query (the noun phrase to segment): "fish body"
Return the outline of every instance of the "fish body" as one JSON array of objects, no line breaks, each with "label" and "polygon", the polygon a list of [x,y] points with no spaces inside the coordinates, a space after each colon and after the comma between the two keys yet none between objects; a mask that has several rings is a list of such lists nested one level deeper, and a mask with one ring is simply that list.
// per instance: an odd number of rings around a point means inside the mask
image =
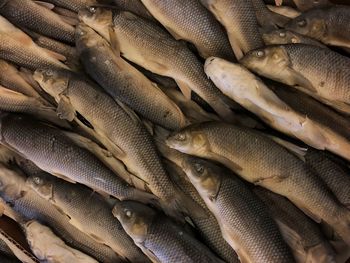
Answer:
[{"label": "fish body", "polygon": [[273,12],[267,7],[263,0],[251,0],[252,4],[253,4],[257,20],[259,24],[263,29],[274,28],[279,28],[284,26],[290,19],[287,17],[281,14]]},{"label": "fish body", "polygon": [[128,11],[133,13],[137,15],[150,20],[155,21],[155,19],[152,15],[147,9],[142,2],[142,0],[113,0],[114,5],[118,7],[121,10]]},{"label": "fish body", "polygon": [[234,54],[230,46],[228,38],[218,21],[215,18],[199,1],[195,0],[182,1],[180,0],[141,0],[142,2],[159,22],[178,40],[180,39],[185,40],[193,44],[197,49],[202,57],[206,59],[211,56],[215,56],[227,59],[228,60],[235,60]]},{"label": "fish body", "polygon": [[296,5],[299,10],[304,12],[311,9],[316,9],[324,7],[327,7],[332,5],[331,1],[327,0],[319,0],[315,1],[305,0],[293,0],[294,4]]},{"label": "fish body", "polygon": [[82,9],[95,4],[98,4],[98,1],[94,0],[53,0],[46,0],[46,2],[48,2],[60,7],[66,8],[72,11],[77,12]]},{"label": "fish body", "polygon": [[333,229],[343,238],[345,242],[350,243],[349,237],[350,227],[350,211],[337,200],[330,190],[305,163],[282,146],[278,144],[270,138],[256,131],[245,128],[227,124],[214,122],[210,122],[197,125],[192,125],[181,131],[174,134],[167,139],[167,145],[182,152],[213,160],[222,163],[228,167],[250,183],[261,186],[286,197],[317,222],[323,221],[332,226]]},{"label": "fish body", "polygon": [[34,175],[27,180],[31,188],[69,217],[69,222],[83,232],[87,234],[97,242],[109,246],[127,262],[148,262],[147,257],[135,245],[131,238],[126,234],[118,220],[113,217],[110,206],[104,201],[102,197],[92,191],[84,186],[72,184],[63,180],[54,178],[50,175]]},{"label": "fish body", "polygon": [[264,46],[264,44],[260,34],[253,4],[251,1],[241,1],[219,0],[200,0],[215,16],[225,28],[228,34],[231,46],[238,60],[246,53],[251,50]]},{"label": "fish body", "polygon": [[294,18],[302,14],[301,13],[301,12],[291,7],[287,6],[283,6],[267,5],[267,8],[273,12],[284,16],[290,18]]}]

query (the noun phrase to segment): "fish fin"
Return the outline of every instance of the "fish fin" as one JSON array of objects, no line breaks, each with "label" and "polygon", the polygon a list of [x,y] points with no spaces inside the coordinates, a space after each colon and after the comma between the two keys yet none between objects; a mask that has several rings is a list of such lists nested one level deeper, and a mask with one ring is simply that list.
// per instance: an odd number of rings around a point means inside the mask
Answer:
[{"label": "fish fin", "polygon": [[158,263],[162,261],[150,250],[146,248],[142,245],[138,245],[141,249],[144,254],[153,262],[151,263]]},{"label": "fish fin", "polygon": [[119,106],[124,110],[135,123],[141,123],[141,120],[135,112],[125,104],[119,100],[118,99],[114,99]]},{"label": "fish fin", "polygon": [[154,136],[154,124],[150,121],[146,119],[143,119],[142,122],[149,133],[153,136]]},{"label": "fish fin", "polygon": [[[217,155],[213,156],[213,160],[217,159],[217,161],[218,161],[224,165],[228,168],[235,172],[240,171],[244,170],[243,169],[241,166],[235,163],[223,156],[215,156]],[[211,155],[210,152],[209,155]]]},{"label": "fish fin", "polygon": [[51,172],[51,174],[61,179],[71,183],[76,184],[76,181],[73,180],[66,176],[56,172]]},{"label": "fish fin", "polygon": [[70,102],[69,98],[64,95],[60,94],[60,99],[58,103],[57,111],[57,115],[62,119],[66,119],[71,122],[72,121],[74,120],[76,113],[76,111],[75,110]]},{"label": "fish fin", "polygon": [[181,91],[186,99],[189,100],[191,99],[191,94],[192,90],[191,89],[188,85],[188,84],[182,81],[178,80],[176,80],[176,82],[178,85]]},{"label": "fish fin", "polygon": [[177,40],[181,40],[183,38],[178,34],[171,28],[167,26],[164,27],[167,29],[167,30],[173,37],[174,38]]},{"label": "fish fin", "polygon": [[109,26],[108,29],[110,41],[110,45],[112,50],[118,58],[119,57],[121,56],[120,46],[113,27],[111,26]]},{"label": "fish fin", "polygon": [[47,54],[51,57],[63,62],[64,62],[68,59],[63,55],[48,49],[44,48],[41,49],[44,49]]},{"label": "fish fin", "polygon": [[41,1],[35,1],[37,0],[33,1],[37,4],[50,10],[54,9],[55,5],[47,2]]},{"label": "fish fin", "polygon": [[291,82],[296,83],[293,85],[297,86],[301,86],[299,87],[304,88],[310,92],[315,93],[317,94],[317,90],[308,79],[305,78],[302,74],[297,72],[290,66],[288,66],[287,71]]},{"label": "fish fin", "polygon": [[298,232],[297,232],[292,228],[282,222],[283,221],[276,220],[283,237],[288,245],[292,248],[294,249],[292,250],[298,254],[303,255],[303,258],[307,257],[306,256],[306,252],[302,245],[301,244],[302,240],[303,242],[302,238]]},{"label": "fish fin", "polygon": [[230,41],[231,47],[235,55],[237,60],[241,59],[242,57],[243,59],[244,54],[238,42],[236,41],[238,40],[233,40],[235,41]]},{"label": "fish fin", "polygon": [[67,16],[61,15],[63,14],[58,14],[56,13],[60,18],[62,21],[69,25],[73,26],[77,26],[79,24],[79,20],[75,18]]},{"label": "fish fin", "polygon": [[267,135],[267,136],[280,145],[286,148],[300,159],[304,161],[305,163],[305,156],[307,152],[308,148],[302,147],[301,147],[290,142],[282,139],[278,137],[270,135]]},{"label": "fish fin", "polygon": [[162,207],[161,204],[161,202],[159,198],[153,194],[149,192],[144,191],[139,189],[133,188],[132,197],[131,195],[131,200],[139,201],[140,202],[149,205],[151,205],[159,209]]},{"label": "fish fin", "polygon": [[281,6],[283,4],[283,0],[275,0],[276,7],[277,6]]}]

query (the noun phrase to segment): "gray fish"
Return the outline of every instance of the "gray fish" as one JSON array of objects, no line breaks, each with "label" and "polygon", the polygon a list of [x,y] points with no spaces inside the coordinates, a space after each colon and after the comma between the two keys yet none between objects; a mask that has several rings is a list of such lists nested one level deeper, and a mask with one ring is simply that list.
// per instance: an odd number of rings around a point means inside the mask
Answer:
[{"label": "gray fish", "polygon": [[294,262],[293,256],[284,242],[276,224],[270,216],[265,206],[238,177],[214,164],[197,158],[189,157],[184,160],[183,167],[189,179],[219,223],[223,237],[237,253],[241,262]]},{"label": "gray fish", "polygon": [[197,49],[202,57],[206,59],[211,56],[215,56],[227,59],[228,60],[235,60],[235,56],[230,48],[230,44],[227,36],[217,20],[215,18],[198,0],[190,0],[186,1],[178,0],[141,0],[142,2],[156,19],[172,34],[175,39],[180,40],[180,39],[185,40],[193,44]]},{"label": "gray fish", "polygon": [[316,9],[324,7],[331,6],[332,5],[331,1],[327,0],[293,0],[295,5],[296,5],[299,10],[304,12],[305,11],[312,9]]},{"label": "gray fish", "polygon": [[[94,132],[98,133],[98,138],[112,154],[123,162],[131,173],[142,179],[147,187],[153,194],[161,199],[163,207],[170,213],[175,214],[181,211],[196,211],[196,204],[186,201],[187,198],[177,190],[170,180],[162,164],[154,143],[149,133],[145,128],[135,113],[119,102],[116,101],[82,78],[72,75],[68,72],[49,70],[37,70],[35,73],[35,78],[40,84],[44,90],[54,97],[58,104],[58,114],[63,118],[70,120],[77,119],[75,114],[79,113],[92,125]],[[151,195],[147,197],[144,192],[134,193],[137,195],[130,199],[135,199],[138,194],[140,202],[152,199]],[[110,187],[117,186],[114,182]],[[181,206],[183,201],[187,206]]]},{"label": "gray fish", "polygon": [[285,45],[270,46],[249,52],[240,62],[251,70],[261,75],[289,85],[301,90],[306,93],[344,113],[350,113],[350,92],[348,88],[348,83],[350,83],[350,58],[341,55],[336,52],[316,46],[303,44],[289,44]]},{"label": "gray fish", "polygon": [[57,6],[61,7],[66,8],[75,12],[78,12],[79,10],[95,4],[99,4],[97,0],[45,0],[45,2],[51,3]]},{"label": "gray fish", "polygon": [[218,258],[206,247],[189,234],[182,228],[173,222],[163,214],[149,207],[134,201],[118,201],[112,211],[114,216],[118,218],[126,232],[132,237],[136,245],[140,247],[145,254],[150,258],[152,262],[158,263],[165,262],[183,262],[194,263],[201,262],[205,263],[224,262]]},{"label": "gray fish", "polygon": [[114,5],[118,7],[120,10],[129,11],[137,15],[147,19],[155,21],[154,17],[152,15],[147,9],[142,2],[142,0],[113,0]]},{"label": "gray fish", "polygon": [[210,10],[226,29],[228,34],[231,46],[238,60],[246,53],[251,50],[264,46],[264,44],[259,31],[258,22],[256,18],[254,7],[252,1],[211,0],[201,0],[202,4]]},{"label": "gray fish", "polygon": [[[203,99],[224,119],[228,121],[235,121],[234,115],[230,108],[236,104],[230,100],[221,93],[205,76],[202,63],[197,58],[186,46],[184,43],[177,41],[167,32],[157,24],[153,22],[135,15],[129,12],[114,12],[99,8],[90,8],[79,12],[79,19],[95,30],[112,43],[117,43],[123,57],[157,74],[174,78],[187,99],[191,99],[191,91],[195,92]],[[114,34],[109,29],[112,24],[113,25]]]},{"label": "gray fish", "polygon": [[0,175],[0,180],[2,184],[0,188],[0,195],[7,203],[11,205],[12,209],[22,215],[28,220],[35,219],[53,228],[67,244],[84,252],[103,262],[109,263],[122,262],[115,252],[108,247],[100,244],[96,242],[87,235],[81,232],[76,228],[70,224],[66,216],[65,216],[49,203],[33,191],[29,189],[26,183],[26,178],[24,175],[9,169],[2,165],[1,164]]},{"label": "gray fish", "polygon": [[74,27],[62,20],[60,16],[56,14],[47,8],[35,3],[35,1],[27,0],[2,0],[0,3],[0,14],[5,17],[14,24],[18,26],[25,27],[34,31],[59,40],[71,43],[74,43]]},{"label": "gray fish", "polygon": [[1,118],[1,143],[5,144],[20,153],[28,159],[35,163],[41,169],[57,176],[74,182],[78,182],[86,185],[95,190],[106,193],[118,198],[125,199],[125,198],[138,200],[146,202],[155,202],[156,197],[148,193],[143,192],[128,185],[110,170],[91,153],[87,150],[79,147],[59,130],[41,123],[33,122],[32,119],[18,115],[8,115]]},{"label": "gray fish", "polygon": [[63,180],[55,178],[49,175],[42,174],[29,177],[27,181],[30,187],[42,197],[47,200],[61,211],[69,218],[69,222],[81,231],[87,234],[97,242],[109,246],[127,262],[148,262],[147,257],[135,245],[133,241],[123,229],[119,221],[114,218],[111,212],[111,207],[105,202],[103,198],[85,186],[72,184]]},{"label": "gray fish", "polygon": [[282,146],[278,144],[270,138],[254,130],[216,122],[210,122],[197,125],[192,125],[179,132],[175,133],[167,139],[167,145],[182,152],[217,161],[228,167],[250,183],[261,186],[286,197],[317,222],[324,221],[334,229],[343,239],[348,244],[350,244],[350,211],[336,199],[330,190],[305,163]]},{"label": "gray fish", "polygon": [[82,61],[88,74],[98,83],[104,88],[104,90],[114,98],[124,103],[141,115],[154,123],[169,129],[174,130],[179,129],[187,125],[188,121],[178,106],[163,93],[164,92],[148,79],[139,71],[127,62],[112,50],[107,41],[104,39],[88,26],[82,24],[77,27],[77,45],[80,55]]},{"label": "gray fish", "polygon": [[350,6],[333,6],[333,7],[318,9],[314,9],[306,12],[296,18],[286,25],[287,29],[315,39],[327,45],[337,46],[346,48],[350,48],[350,30],[348,26],[347,26],[350,22]]},{"label": "gray fish", "polygon": [[273,193],[260,187],[253,188],[253,190],[265,204],[268,208],[270,213],[277,223],[285,240],[292,249],[294,255],[298,262],[302,263],[306,262],[313,263],[327,263],[331,262],[335,263],[335,253],[326,239],[323,235],[318,225],[309,218],[288,200],[282,196]]}]

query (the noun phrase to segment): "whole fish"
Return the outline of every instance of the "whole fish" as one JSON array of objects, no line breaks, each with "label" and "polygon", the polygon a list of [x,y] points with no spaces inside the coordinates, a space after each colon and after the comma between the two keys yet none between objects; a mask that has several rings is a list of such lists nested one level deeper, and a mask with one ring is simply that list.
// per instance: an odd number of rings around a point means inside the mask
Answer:
[{"label": "whole fish", "polygon": [[264,32],[262,35],[264,41],[266,45],[285,44],[305,44],[318,46],[323,48],[327,48],[327,47],[316,40],[300,34],[295,32],[284,29],[278,29],[268,32]]},{"label": "whole fish", "polygon": [[215,122],[210,122],[197,125],[193,125],[174,134],[167,139],[167,145],[182,152],[213,160],[224,164],[250,183],[261,186],[286,197],[317,222],[324,221],[334,229],[343,239],[348,245],[350,242],[350,212],[345,206],[341,205],[329,189],[307,165],[301,160],[282,146],[278,144],[270,138],[254,130],[227,124]]},{"label": "whole fish", "polygon": [[264,44],[260,34],[254,8],[252,1],[211,0],[201,0],[202,4],[210,10],[226,29],[231,46],[238,60],[246,53],[251,50],[264,46]]},{"label": "whole fish", "polygon": [[341,55],[336,52],[316,46],[303,44],[289,44],[285,45],[270,46],[252,51],[239,61],[245,66],[258,74],[295,87],[344,113],[350,113],[350,90],[347,88],[350,81],[350,58]]},{"label": "whole fish", "polygon": [[34,70],[39,67],[54,67],[67,68],[64,64],[59,61],[58,58],[61,59],[56,53],[50,52],[45,49],[41,48],[35,44],[29,36],[14,26],[7,20],[4,17],[0,16],[0,59],[4,59],[8,61],[27,68]]},{"label": "whole fish", "polygon": [[[170,180],[162,164],[154,143],[150,135],[134,112],[117,102],[84,79],[66,72],[50,70],[37,70],[34,75],[35,78],[40,84],[44,90],[54,97],[58,104],[58,114],[63,118],[70,120],[74,119],[77,113],[81,114],[92,126],[98,137],[110,152],[123,162],[131,173],[142,179],[147,187],[153,194],[161,199],[163,207],[170,213],[175,214],[179,211],[189,211],[196,210],[196,204],[189,202],[185,203],[187,198],[177,190]],[[152,199],[151,195],[147,197],[145,192],[135,192],[136,195],[130,199],[134,199],[139,195],[138,201],[143,201]],[[119,184],[113,183],[110,187],[116,186]],[[127,191],[131,190],[136,191],[132,188],[126,188]],[[126,187],[124,183],[120,185]],[[186,204],[184,207],[182,201]]]},{"label": "whole fish", "polygon": [[30,118],[24,116],[7,114],[7,116],[3,115],[1,121],[1,143],[7,145],[21,154],[33,162],[40,168],[45,171],[68,180],[84,184],[95,190],[103,192],[122,199],[127,198],[139,200],[146,202],[155,202],[155,197],[151,194],[140,191],[128,185],[110,170],[91,153],[87,150],[75,145],[74,142],[58,129],[37,122],[33,122]]},{"label": "whole fish", "polygon": [[61,7],[66,8],[75,12],[79,12],[79,10],[99,3],[98,2],[97,0],[45,0],[45,2],[51,3],[57,6]]},{"label": "whole fish", "polygon": [[215,56],[227,59],[228,60],[235,60],[235,57],[231,49],[227,35],[213,15],[197,0],[190,0],[186,1],[178,0],[141,0],[142,2],[151,13],[173,36],[177,40],[185,40],[193,44],[197,49],[203,58],[207,58],[211,56]]},{"label": "whole fish", "polygon": [[200,262],[206,263],[213,262],[224,262],[216,257],[210,250],[180,227],[163,214],[149,207],[134,201],[118,201],[113,209],[112,213],[121,223],[124,229],[131,237],[134,241],[151,260],[153,262],[187,262],[191,263]]},{"label": "whole fish", "polygon": [[285,240],[292,249],[294,255],[298,262],[320,263],[335,262],[335,253],[330,245],[315,222],[314,222],[288,200],[281,196],[259,187],[253,188],[253,190],[268,208],[271,215],[277,223]]},{"label": "whole fish", "polygon": [[98,263],[96,260],[85,254],[77,250],[66,245],[63,240],[56,236],[51,229],[43,225],[36,221],[33,220],[26,223],[23,227],[29,244],[33,252],[39,260],[44,261],[48,263],[63,262],[92,263]]},{"label": "whole fish", "polygon": [[266,5],[263,0],[250,0],[253,4],[256,15],[257,20],[260,26],[265,29],[268,28],[279,28],[284,26],[290,20],[289,18],[285,16],[271,11]]},{"label": "whole fish", "polygon": [[30,0],[2,0],[0,3],[0,14],[5,17],[14,24],[18,26],[27,28],[50,37],[70,43],[74,43],[74,27],[64,21],[61,17],[50,10],[38,4],[34,1]]},{"label": "whole fish", "polygon": [[291,7],[287,6],[283,6],[267,5],[267,8],[273,12],[284,16],[290,18],[294,18],[302,14],[301,13],[301,12]]},{"label": "whole fish", "polygon": [[350,21],[350,6],[334,6],[326,8],[318,9],[314,9],[306,12],[301,15],[288,23],[286,26],[287,29],[315,39],[327,45],[340,46],[338,47],[350,48],[350,30],[348,26],[346,26]]},{"label": "whole fish", "polygon": [[223,237],[237,253],[241,262],[294,262],[293,256],[284,242],[276,224],[268,213],[267,209],[264,205],[239,178],[226,170],[209,162],[191,157],[184,159],[183,167],[189,179],[219,223]]},{"label": "whole fish", "polygon": [[[157,24],[128,12],[119,11],[113,12],[109,10],[98,8],[92,8],[79,11],[79,19],[88,25],[112,43],[117,43],[123,57],[159,75],[171,77],[175,80],[187,99],[190,99],[192,91],[196,93],[203,99],[224,119],[228,121],[235,121],[234,115],[230,108],[235,104],[227,98],[206,78],[202,64],[192,52],[188,49],[184,43],[177,41],[167,32]],[[114,33],[109,29],[112,24]]]},{"label": "whole fish", "polygon": [[318,149],[327,149],[345,158],[349,159],[350,153],[350,123],[349,121],[346,134],[334,129],[334,126],[322,125],[322,122],[313,119],[309,114],[302,112],[298,109],[294,110],[287,102],[280,98],[271,90],[257,77],[241,65],[235,64],[219,58],[208,58],[205,65],[205,70],[208,76],[222,92],[259,117],[266,123],[276,129],[286,134],[293,136]]},{"label": "whole fish", "polygon": [[100,244],[96,242],[87,235],[81,232],[76,228],[70,224],[66,216],[65,216],[49,203],[29,188],[26,182],[26,177],[22,174],[9,169],[3,165],[1,165],[0,174],[0,179],[3,185],[0,190],[0,195],[5,201],[11,205],[12,209],[21,214],[28,220],[35,219],[49,226],[69,245],[86,253],[100,261],[109,263],[122,262],[115,252],[108,247]]},{"label": "whole fish", "polygon": [[293,0],[294,3],[300,11],[304,11],[302,12],[312,9],[316,9],[324,7],[331,6],[332,5],[331,1],[327,0]]},{"label": "whole fish", "polygon": [[184,127],[188,122],[179,107],[163,93],[164,92],[148,79],[139,71],[127,62],[112,50],[107,41],[104,39],[92,29],[84,24],[80,24],[77,29],[77,45],[79,49],[81,58],[87,72],[112,97],[124,103],[133,109],[142,116],[156,124],[172,130]]},{"label": "whole fish", "polygon": [[[97,242],[109,246],[127,262],[148,262],[147,258],[135,245],[132,240],[125,232],[119,222],[113,216],[111,212],[111,208],[102,197],[95,193],[90,189],[81,185],[75,185],[60,179],[58,179],[46,174],[30,176],[27,181],[30,187],[42,197],[50,202],[69,218],[69,222],[81,231],[87,234]],[[98,221],[95,220],[98,216]]]}]

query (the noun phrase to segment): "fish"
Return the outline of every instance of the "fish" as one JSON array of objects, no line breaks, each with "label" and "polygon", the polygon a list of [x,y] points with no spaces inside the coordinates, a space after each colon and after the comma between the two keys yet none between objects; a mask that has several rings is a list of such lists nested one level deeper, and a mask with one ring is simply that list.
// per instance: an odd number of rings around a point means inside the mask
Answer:
[{"label": "fish", "polygon": [[209,122],[205,123],[192,125],[180,131],[174,133],[165,141],[169,147],[185,153],[212,160],[223,164],[232,170],[245,180],[253,184],[261,186],[275,193],[285,196],[310,217],[317,222],[325,222],[333,228],[348,245],[350,242],[349,238],[350,226],[350,211],[338,201],[327,186],[318,177],[312,169],[296,156],[267,136],[255,130],[228,124],[216,122]]},{"label": "fish", "polygon": [[277,223],[285,240],[292,249],[294,255],[298,262],[308,262],[312,263],[329,262],[335,262],[335,253],[330,244],[325,238],[317,224],[310,219],[287,199],[279,195],[260,187],[255,187],[253,191],[264,203],[268,208],[271,215]]},{"label": "fish", "polygon": [[256,18],[254,7],[252,1],[240,1],[218,0],[201,0],[201,3],[208,8],[226,29],[230,42],[232,48],[237,59],[242,58],[244,54],[251,50],[264,46],[259,29],[258,22]]},{"label": "fish", "polygon": [[29,36],[19,29],[14,26],[7,20],[4,17],[0,16],[0,59],[6,60],[15,64],[34,70],[39,67],[52,67],[69,68],[61,62],[60,59],[63,59],[61,55],[51,52],[36,45]]},{"label": "fish", "polygon": [[142,2],[153,16],[168,30],[175,39],[188,41],[193,44],[204,59],[213,56],[224,58],[228,60],[237,61],[230,46],[229,40],[225,32],[222,28],[220,24],[210,12],[197,0],[190,0],[186,1],[176,0],[141,0]]},{"label": "fish", "polygon": [[289,18],[294,18],[302,14],[301,13],[301,12],[297,10],[292,7],[286,6],[280,6],[270,5],[266,5],[268,9],[275,13],[282,15]]},{"label": "fish", "polygon": [[[71,224],[81,231],[87,234],[97,242],[106,245],[111,248],[127,262],[149,262],[148,259],[134,243],[124,230],[118,220],[112,215],[110,206],[106,203],[102,197],[85,186],[73,184],[46,174],[30,176],[27,180],[28,185],[42,197],[47,200],[61,211],[68,219]],[[95,220],[98,216],[98,221]]]},{"label": "fish", "polygon": [[133,201],[117,202],[112,211],[113,215],[120,221],[124,229],[134,241],[136,245],[140,247],[143,252],[149,257],[152,262],[185,262],[224,262],[217,257],[205,246],[189,234],[181,227],[175,223],[163,214],[143,204]]},{"label": "fish", "polygon": [[328,48],[325,45],[314,39],[305,36],[295,32],[283,29],[278,29],[268,32],[264,32],[262,35],[264,41],[266,45],[288,44],[304,44],[313,45],[324,48]]},{"label": "fish", "polygon": [[96,242],[87,235],[80,231],[69,223],[66,216],[65,216],[43,198],[29,188],[26,182],[26,176],[17,169],[17,170],[10,169],[3,164],[0,164],[0,180],[2,184],[0,188],[0,195],[7,203],[11,205],[12,209],[23,216],[27,221],[35,219],[51,228],[69,245],[86,253],[99,261],[109,263],[122,262],[121,260],[113,250],[106,246]]},{"label": "fish", "polygon": [[285,45],[270,46],[252,51],[239,61],[240,63],[249,69],[258,74],[297,88],[315,98],[339,111],[350,114],[350,93],[347,87],[350,80],[350,58],[345,57],[334,51],[311,45],[303,44],[287,44]]},{"label": "fish", "polygon": [[349,160],[350,152],[350,123],[348,123],[347,130],[347,134],[337,130],[334,130],[334,126],[322,125],[325,122],[320,122],[312,118],[308,112],[302,112],[297,108],[295,111],[288,103],[288,97],[286,102],[276,94],[256,76],[244,67],[219,58],[210,58],[206,60],[205,71],[208,76],[223,93],[256,115],[273,128],[286,134],[297,138],[311,146],[323,150],[327,149]]},{"label": "fish", "polygon": [[207,161],[192,157],[184,159],[183,168],[187,176],[202,198],[210,211],[213,213],[219,224],[223,238],[225,239],[236,252],[241,262],[294,262],[294,259],[288,247],[282,238],[277,226],[269,214],[267,209],[264,205],[238,177],[214,164]]},{"label": "fish", "polygon": [[[130,12],[120,11],[113,11],[94,7],[92,8],[79,11],[79,19],[92,28],[109,41],[113,43],[118,43],[118,47],[123,57],[157,74],[173,78],[175,80],[187,99],[191,99],[191,92],[195,93],[208,103],[220,116],[224,120],[235,122],[234,114],[231,108],[236,104],[226,97],[206,78],[202,64],[198,59],[187,47],[184,43],[177,41],[166,31],[157,24],[149,20],[138,17]],[[111,32],[111,25],[114,32]]]},{"label": "fish", "polygon": [[82,9],[87,7],[90,6],[98,4],[98,1],[96,0],[46,0],[44,1],[55,5],[56,6],[62,7],[68,9],[77,13]]},{"label": "fish", "polygon": [[46,226],[41,224],[38,221],[32,220],[23,225],[27,240],[33,252],[39,260],[44,261],[49,263],[60,262],[94,263],[98,263],[96,260],[85,254],[76,249],[72,248],[65,244],[63,240],[56,236],[50,228]]},{"label": "fish", "polygon": [[69,43],[74,43],[74,27],[61,18],[61,17],[50,10],[38,4],[34,1],[28,0],[2,0],[0,4],[0,14],[8,19],[9,21],[17,26],[21,26],[27,28],[45,35],[49,37]]},{"label": "fish", "polygon": [[330,6],[332,5],[332,2],[328,0],[312,0],[314,1],[306,0],[293,0],[294,3],[300,11],[304,12],[311,9],[317,9]]},{"label": "fish", "polygon": [[142,0],[113,0],[112,2],[115,6],[121,10],[128,11],[133,13],[139,16],[152,21],[156,21],[155,19],[142,2]]},{"label": "fish", "polygon": [[[58,104],[58,112],[61,117],[71,121],[76,118],[77,112],[87,120],[97,134],[98,138],[113,155],[124,163],[130,172],[138,178],[142,179],[147,187],[155,196],[150,195],[147,197],[145,192],[134,192],[139,196],[138,200],[142,201],[149,200],[157,205],[158,200],[154,199],[156,195],[163,206],[170,214],[181,217],[177,211],[196,211],[196,204],[191,203],[188,199],[187,206],[178,206],[187,199],[171,182],[164,168],[151,136],[135,113],[120,102],[118,102],[82,78],[75,77],[66,72],[69,75],[60,75],[60,71],[50,70],[36,70],[34,77],[44,90],[54,97]],[[115,182],[109,187],[118,186]],[[202,211],[198,208],[198,215]]]},{"label": "fish", "polygon": [[346,48],[350,48],[350,29],[346,26],[344,26],[350,22],[350,6],[334,6],[318,9],[313,9],[308,11],[297,17],[291,21],[286,25],[286,29],[290,30],[317,40],[327,45],[336,46]]},{"label": "fish", "polygon": [[0,134],[1,132],[1,143],[9,146],[43,170],[47,172],[71,182],[76,182],[87,185],[93,189],[122,199],[127,198],[139,200],[145,202],[156,202],[156,197],[148,193],[139,190],[130,186],[111,171],[89,151],[78,146],[68,137],[63,134],[60,130],[38,122],[33,122],[32,119],[24,116],[7,114],[2,116]]},{"label": "fish", "polygon": [[113,51],[108,42],[89,27],[81,23],[77,28],[77,46],[79,50],[82,61],[88,74],[112,97],[124,103],[128,106],[133,109],[139,114],[154,123],[169,129],[174,130],[184,127],[189,123],[179,107],[170,99],[163,92],[155,83],[153,83],[134,67],[124,60],[120,55]]}]

